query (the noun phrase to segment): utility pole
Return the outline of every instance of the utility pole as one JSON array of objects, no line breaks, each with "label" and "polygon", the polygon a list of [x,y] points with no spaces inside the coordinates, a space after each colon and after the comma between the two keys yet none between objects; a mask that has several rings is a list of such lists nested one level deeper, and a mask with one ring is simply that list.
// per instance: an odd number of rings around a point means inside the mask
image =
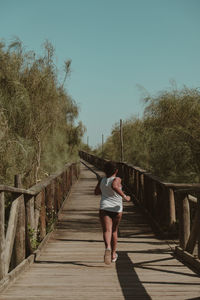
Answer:
[{"label": "utility pole", "polygon": [[89,148],[89,136],[87,136],[87,145]]},{"label": "utility pole", "polygon": [[121,153],[121,162],[125,161],[124,160],[124,154],[122,153],[124,153],[123,149],[124,151],[123,146],[123,128],[122,119],[120,119],[120,139]]},{"label": "utility pole", "polygon": [[102,159],[103,157],[103,152],[104,140],[104,135],[102,133]]}]

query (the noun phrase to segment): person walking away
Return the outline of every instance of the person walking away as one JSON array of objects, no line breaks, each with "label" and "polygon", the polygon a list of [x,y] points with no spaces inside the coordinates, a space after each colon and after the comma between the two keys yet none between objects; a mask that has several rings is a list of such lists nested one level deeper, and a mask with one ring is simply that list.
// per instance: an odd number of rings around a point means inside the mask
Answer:
[{"label": "person walking away", "polygon": [[94,191],[95,195],[101,195],[99,214],[101,224],[103,233],[103,237],[105,245],[105,249],[104,260],[105,264],[109,264],[112,262],[116,262],[118,255],[116,251],[117,250],[118,230],[119,225],[122,217],[123,208],[123,204],[122,200],[130,201],[130,196],[125,195],[125,194],[122,190],[121,178],[117,176],[118,170],[115,163],[111,162],[106,162],[104,170],[106,176],[100,179],[97,184]]}]

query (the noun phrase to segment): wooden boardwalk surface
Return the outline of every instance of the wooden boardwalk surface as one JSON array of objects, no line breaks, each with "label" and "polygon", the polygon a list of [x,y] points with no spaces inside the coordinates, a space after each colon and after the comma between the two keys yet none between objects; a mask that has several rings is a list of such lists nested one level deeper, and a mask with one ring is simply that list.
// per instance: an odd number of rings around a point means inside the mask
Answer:
[{"label": "wooden boardwalk surface", "polygon": [[83,165],[79,181],[72,188],[71,196],[65,202],[56,228],[36,263],[32,264],[28,270],[21,274],[17,281],[6,290],[0,294],[0,300],[13,299],[64,300],[101,300],[164,299],[200,299],[200,277],[173,257],[171,250],[168,244],[155,238],[144,218],[132,203],[125,204],[123,218],[120,229],[120,235],[118,247],[119,260],[107,267],[103,262],[104,246],[102,239],[102,235],[98,217],[99,196],[94,196],[93,190],[96,183],[96,176]]}]

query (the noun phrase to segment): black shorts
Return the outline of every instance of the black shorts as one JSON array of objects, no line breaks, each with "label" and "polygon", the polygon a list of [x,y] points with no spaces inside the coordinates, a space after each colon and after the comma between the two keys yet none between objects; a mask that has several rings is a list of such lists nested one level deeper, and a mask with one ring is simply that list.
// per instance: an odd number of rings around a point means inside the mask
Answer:
[{"label": "black shorts", "polygon": [[120,212],[116,212],[104,210],[99,210],[99,215],[102,216],[108,216],[112,219],[113,219],[120,215],[122,213]]}]

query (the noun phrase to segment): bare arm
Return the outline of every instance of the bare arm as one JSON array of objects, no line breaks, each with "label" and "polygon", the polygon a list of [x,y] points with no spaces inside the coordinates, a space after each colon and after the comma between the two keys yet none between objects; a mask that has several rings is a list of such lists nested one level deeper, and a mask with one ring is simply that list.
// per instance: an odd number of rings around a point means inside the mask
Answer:
[{"label": "bare arm", "polygon": [[121,189],[122,185],[121,184],[121,179],[118,177],[116,177],[113,181],[112,186],[113,190],[121,196],[124,200],[129,201],[130,201],[130,196],[125,195],[125,194]]},{"label": "bare arm", "polygon": [[100,179],[97,184],[95,188],[94,193],[96,195],[100,195],[101,193],[100,185],[101,181],[101,179]]}]

